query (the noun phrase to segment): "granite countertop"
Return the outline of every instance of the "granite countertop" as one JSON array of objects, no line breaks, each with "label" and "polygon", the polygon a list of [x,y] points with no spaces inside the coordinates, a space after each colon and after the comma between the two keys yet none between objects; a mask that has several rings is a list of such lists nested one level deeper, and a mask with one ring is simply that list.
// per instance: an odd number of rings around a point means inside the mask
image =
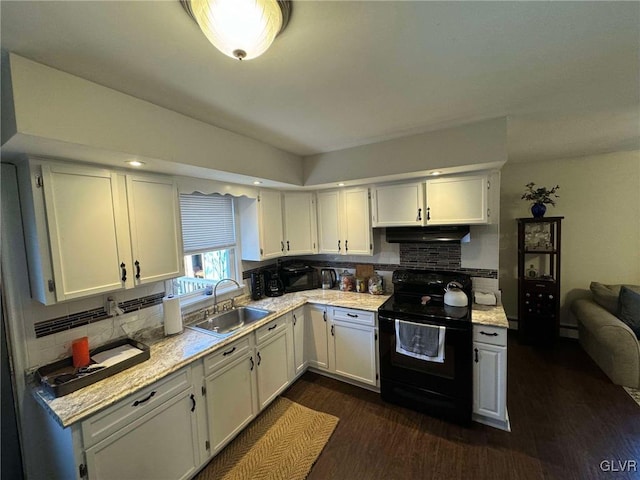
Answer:
[{"label": "granite countertop", "polygon": [[[187,328],[180,334],[168,337],[163,337],[161,332],[144,340],[150,345],[151,355],[149,360],[94,384],[62,397],[55,398],[40,386],[34,386],[33,391],[34,397],[53,417],[62,427],[68,427],[144,388],[166,376],[254,331],[274,319],[308,303],[318,304],[371,311],[375,311],[388,299],[390,295],[374,295],[320,289],[287,294],[279,297],[269,297],[256,301],[246,301],[241,304],[270,310],[274,313],[247,327],[240,333],[223,339],[201,332]],[[473,304],[472,323],[508,328],[508,322],[502,306],[486,306]]]},{"label": "granite countertop", "polygon": [[474,303],[472,309],[472,323],[475,324],[505,328],[510,327],[504,310],[502,305],[489,306],[485,305],[479,305]]},{"label": "granite countertop", "polygon": [[193,362],[237,340],[243,336],[254,331],[275,318],[308,303],[313,303],[348,308],[375,311],[388,299],[389,295],[374,295],[332,290],[312,290],[249,302],[243,304],[274,311],[274,313],[247,327],[240,333],[223,339],[187,328],[180,334],[164,338],[161,334],[148,340],[151,355],[149,360],[96,383],[59,398],[55,398],[39,385],[33,386],[33,396],[53,417],[63,427],[67,427],[88,417]]}]

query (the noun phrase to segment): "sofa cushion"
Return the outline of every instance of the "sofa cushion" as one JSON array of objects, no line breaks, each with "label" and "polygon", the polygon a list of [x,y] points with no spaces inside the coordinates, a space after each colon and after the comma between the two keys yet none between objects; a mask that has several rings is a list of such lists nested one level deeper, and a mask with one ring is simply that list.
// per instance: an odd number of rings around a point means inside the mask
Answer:
[{"label": "sofa cushion", "polygon": [[618,315],[618,299],[622,285],[607,285],[596,282],[591,282],[590,289],[593,295],[594,301],[614,315]]},{"label": "sofa cushion", "polygon": [[626,286],[622,286],[619,295],[617,316],[634,331],[637,338],[640,339],[640,293]]}]

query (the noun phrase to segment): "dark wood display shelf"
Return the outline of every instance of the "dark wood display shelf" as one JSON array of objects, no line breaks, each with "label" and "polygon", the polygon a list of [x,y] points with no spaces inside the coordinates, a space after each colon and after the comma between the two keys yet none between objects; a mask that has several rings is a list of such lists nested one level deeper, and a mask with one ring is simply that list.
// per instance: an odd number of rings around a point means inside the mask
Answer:
[{"label": "dark wood display shelf", "polygon": [[[518,328],[520,343],[540,345],[553,343],[559,336],[561,233],[561,224],[563,217],[546,217],[541,218],[517,218],[518,226]],[[537,263],[531,260],[531,254],[541,257],[538,261],[540,270],[539,275],[547,275],[547,278],[526,276],[527,262]]]}]

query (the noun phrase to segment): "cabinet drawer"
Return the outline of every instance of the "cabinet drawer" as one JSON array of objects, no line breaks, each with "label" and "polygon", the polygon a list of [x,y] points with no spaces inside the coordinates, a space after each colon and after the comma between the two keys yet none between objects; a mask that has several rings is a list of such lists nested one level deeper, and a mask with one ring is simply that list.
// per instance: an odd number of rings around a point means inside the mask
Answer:
[{"label": "cabinet drawer", "polygon": [[331,308],[331,318],[334,320],[361,324],[364,325],[375,326],[375,313],[367,311],[341,308]]},{"label": "cabinet drawer", "polygon": [[473,325],[473,338],[474,342],[479,342],[502,346],[506,346],[507,342],[507,328],[480,325]]},{"label": "cabinet drawer", "polygon": [[131,423],[140,417],[181,392],[191,387],[191,368],[186,368],[145,388],[84,421],[81,426],[85,448],[91,446]]},{"label": "cabinet drawer", "polygon": [[274,335],[285,329],[287,323],[286,319],[287,315],[283,315],[270,322],[256,330],[256,341],[258,345]]},{"label": "cabinet drawer", "polygon": [[205,376],[209,375],[223,366],[240,357],[246,353],[250,348],[250,336],[246,334],[246,336],[230,344],[210,355],[204,358],[204,362]]}]

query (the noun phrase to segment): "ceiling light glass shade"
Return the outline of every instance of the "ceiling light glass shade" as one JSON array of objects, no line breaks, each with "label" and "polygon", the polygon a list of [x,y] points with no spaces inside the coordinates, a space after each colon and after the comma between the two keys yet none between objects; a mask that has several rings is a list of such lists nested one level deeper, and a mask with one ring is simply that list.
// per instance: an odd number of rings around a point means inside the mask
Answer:
[{"label": "ceiling light glass shade", "polygon": [[191,0],[191,6],[193,14],[199,26],[210,42],[219,50],[230,57],[242,60],[248,60],[258,57],[267,50],[281,29],[283,21],[282,11],[276,0]]}]

